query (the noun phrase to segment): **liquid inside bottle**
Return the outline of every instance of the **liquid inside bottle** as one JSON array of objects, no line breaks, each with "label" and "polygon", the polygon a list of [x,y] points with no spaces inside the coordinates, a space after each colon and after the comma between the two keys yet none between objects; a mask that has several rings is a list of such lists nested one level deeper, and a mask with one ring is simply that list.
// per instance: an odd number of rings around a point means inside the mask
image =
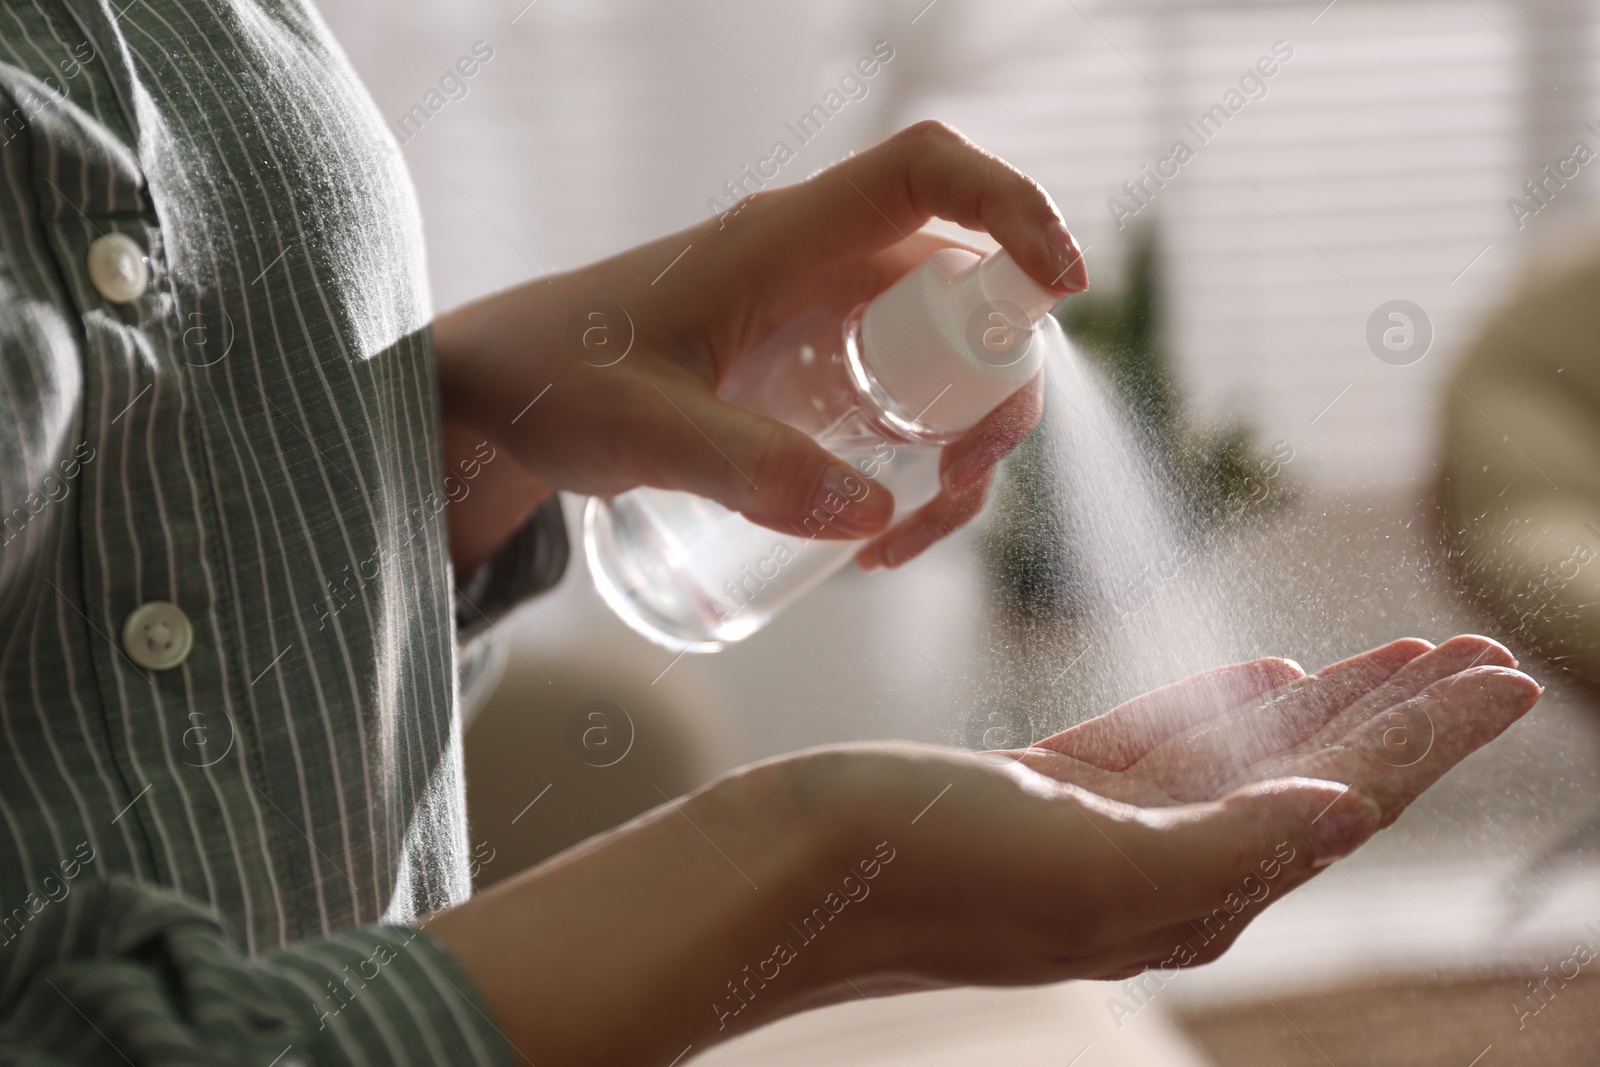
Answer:
[{"label": "liquid inside bottle", "polygon": [[849,563],[863,542],[826,536],[834,516],[874,491],[894,494],[896,523],[937,494],[939,451],[1035,376],[1041,364],[1032,342],[1039,325],[1065,343],[1048,311],[1058,298],[1021,271],[1003,251],[984,258],[960,249],[944,249],[844,320],[818,313],[791,322],[744,359],[717,391],[722,399],[795,426],[863,476],[841,496],[828,498],[788,532],[767,529],[714,502],[687,493],[644,488],[587,503],[584,520],[584,547],[593,580],[606,603],[636,631],[671,650],[711,652],[755,633],[792,602]]},{"label": "liquid inside bottle", "polygon": [[807,433],[866,477],[848,486],[849,495],[825,502],[790,534],[763,527],[714,502],[688,493],[642,487],[607,500],[592,497],[585,511],[584,547],[597,588],[610,607],[637,631],[661,645],[679,651],[712,652],[763,628],[778,612],[849,563],[863,542],[822,537],[835,514],[876,489],[867,478],[895,494],[897,520],[938,492],[938,452],[950,434],[919,426],[879,400],[860,355],[860,309],[846,321],[843,337],[828,335],[838,329],[838,319],[803,321],[779,333],[743,363],[739,376],[718,392],[724,399],[775,417]]}]

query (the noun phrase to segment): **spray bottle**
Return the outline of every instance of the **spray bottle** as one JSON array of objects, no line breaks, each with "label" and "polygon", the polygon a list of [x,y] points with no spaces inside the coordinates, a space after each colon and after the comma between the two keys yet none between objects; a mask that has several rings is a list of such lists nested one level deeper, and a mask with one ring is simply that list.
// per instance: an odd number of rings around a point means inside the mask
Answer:
[{"label": "spray bottle", "polygon": [[1066,342],[1049,311],[1059,298],[1026,275],[1003,250],[982,258],[966,250],[942,249],[843,321],[803,318],[785,327],[747,357],[719,388],[720,397],[803,430],[863,475],[786,533],[767,529],[709,500],[681,492],[644,488],[587,502],[583,542],[591,574],[603,599],[633,630],[674,651],[713,652],[756,633],[784,608],[851,561],[861,542],[822,537],[833,516],[880,485],[894,494],[897,522],[937,494],[939,453],[1040,372],[1043,347]]}]

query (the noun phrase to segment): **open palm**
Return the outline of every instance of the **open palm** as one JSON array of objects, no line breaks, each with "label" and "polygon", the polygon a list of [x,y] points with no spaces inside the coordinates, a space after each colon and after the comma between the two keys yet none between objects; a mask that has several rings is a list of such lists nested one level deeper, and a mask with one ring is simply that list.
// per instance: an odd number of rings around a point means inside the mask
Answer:
[{"label": "open palm", "polygon": [[1511,716],[1492,714],[1485,682],[1517,664],[1505,647],[1480,636],[1457,636],[1436,647],[1414,637],[1400,640],[1334,664],[1310,676],[1288,659],[1262,659],[1208,671],[1137,697],[1104,715],[1008,755],[1040,773],[1111,799],[1148,808],[1212,801],[1250,784],[1292,777],[1317,778],[1347,784],[1378,805],[1385,826],[1459,760],[1509,726]]}]

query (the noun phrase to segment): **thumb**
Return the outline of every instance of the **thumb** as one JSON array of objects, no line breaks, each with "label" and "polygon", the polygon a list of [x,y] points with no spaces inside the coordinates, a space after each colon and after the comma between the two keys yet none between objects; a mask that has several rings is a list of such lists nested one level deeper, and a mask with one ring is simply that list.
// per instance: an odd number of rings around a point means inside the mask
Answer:
[{"label": "thumb", "polygon": [[1254,783],[1226,796],[1219,802],[1222,809],[1220,821],[1223,827],[1230,823],[1243,835],[1253,834],[1258,841],[1269,837],[1292,844],[1298,855],[1292,866],[1304,870],[1306,877],[1359,849],[1382,825],[1382,811],[1372,799],[1341,782],[1307,777],[1286,777]]},{"label": "thumb", "polygon": [[823,539],[860,539],[882,532],[894,517],[893,494],[799,430],[716,397],[697,381],[651,381],[658,398],[653,408],[657,431],[640,434],[638,439],[648,442],[655,455],[646,459],[647,484],[690,492],[713,500],[760,525],[794,536]]},{"label": "thumb", "polygon": [[1155,832],[1123,852],[1144,874],[1155,906],[1145,916],[1153,929],[1101,955],[1090,968],[1091,973],[1131,974],[1150,967],[1184,967],[1212,962],[1224,953],[1266,907],[1369,839],[1381,823],[1377,805],[1341,783],[1310,778],[1287,778],[1258,783],[1215,802],[1168,810],[1150,826]]},{"label": "thumb", "polygon": [[[1303,882],[1332,862],[1356,850],[1378,830],[1382,819],[1377,804],[1342,783],[1313,778],[1282,778],[1252,784],[1215,802],[1167,809],[1158,816],[1156,840],[1148,843],[1161,854],[1150,858],[1151,865],[1162,866],[1173,875],[1161,888],[1179,896],[1168,902],[1168,907],[1193,916],[1208,913],[1227,896],[1247,896],[1249,881],[1272,883],[1275,895]],[[1137,861],[1139,846],[1131,854]]]}]

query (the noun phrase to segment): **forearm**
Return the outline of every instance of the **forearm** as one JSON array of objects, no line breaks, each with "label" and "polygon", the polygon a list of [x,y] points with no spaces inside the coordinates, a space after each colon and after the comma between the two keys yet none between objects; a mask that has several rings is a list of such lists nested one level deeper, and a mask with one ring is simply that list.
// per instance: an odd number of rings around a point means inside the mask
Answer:
[{"label": "forearm", "polygon": [[691,1045],[697,1052],[734,1034],[804,1007],[833,980],[838,962],[831,948],[801,950],[773,980],[749,979],[750,969],[772,955],[776,941],[798,939],[788,925],[821,901],[833,863],[820,821],[796,804],[777,765],[768,764],[727,778],[690,797],[675,801],[431,919],[426,927],[471,976],[514,1051],[532,1062],[670,1064]]}]

